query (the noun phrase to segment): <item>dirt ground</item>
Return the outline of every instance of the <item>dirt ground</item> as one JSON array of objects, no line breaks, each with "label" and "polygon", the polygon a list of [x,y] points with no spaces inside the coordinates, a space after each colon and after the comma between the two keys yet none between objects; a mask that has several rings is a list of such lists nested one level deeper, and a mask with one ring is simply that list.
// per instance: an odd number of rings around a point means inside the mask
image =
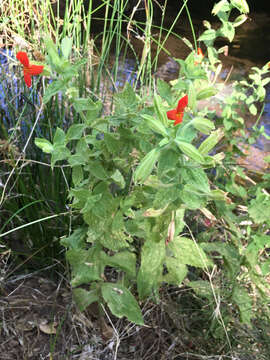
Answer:
[{"label": "dirt ground", "polygon": [[[178,288],[172,289],[164,295],[166,299],[162,300],[163,294],[158,305],[149,301],[144,305],[143,312],[146,326],[138,326],[130,323],[123,319],[116,319],[105,309],[105,316],[98,319],[95,306],[90,307],[85,313],[79,313],[72,301],[71,292],[65,280],[54,282],[45,277],[30,275],[21,275],[7,280],[5,284],[1,283],[0,294],[0,360],[71,360],[75,359],[82,360],[165,360],[169,359],[182,360],[255,360],[267,359],[266,357],[246,356],[235,353],[227,353],[225,349],[226,344],[222,342],[217,345],[208,340],[207,329],[202,329],[202,322],[198,320],[198,315],[201,309],[196,308],[196,303],[187,305],[187,290]],[[215,355],[209,355],[215,347]],[[182,303],[183,309],[179,303],[180,298]],[[185,310],[189,308],[189,313]]]}]

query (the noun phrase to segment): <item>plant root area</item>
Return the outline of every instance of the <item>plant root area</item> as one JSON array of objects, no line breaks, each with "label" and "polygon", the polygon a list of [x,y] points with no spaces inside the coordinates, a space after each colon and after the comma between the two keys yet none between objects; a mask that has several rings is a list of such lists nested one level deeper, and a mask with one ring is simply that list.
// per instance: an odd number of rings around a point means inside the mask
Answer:
[{"label": "plant root area", "polygon": [[[169,359],[184,360],[226,360],[260,360],[269,359],[269,350],[264,342],[261,330],[254,331],[242,328],[240,324],[233,324],[232,330],[227,329],[231,342],[230,347],[218,321],[213,320],[214,314],[207,311],[207,307],[203,301],[199,299],[186,287],[177,287],[165,288],[161,291],[159,301],[148,300],[142,305],[145,326],[139,326],[129,322],[125,319],[118,319],[111,315],[108,308],[103,308],[103,316],[97,316],[97,307],[94,303],[83,313],[79,312],[72,301],[71,290],[64,279],[57,283],[45,277],[40,277],[33,275],[22,275],[7,279],[6,284],[0,283],[0,314],[1,318],[0,337],[0,360],[39,360],[43,359],[56,360],[76,359],[81,360],[127,360],[131,359],[144,360],[165,360]],[[263,336],[269,338],[269,334]]]}]

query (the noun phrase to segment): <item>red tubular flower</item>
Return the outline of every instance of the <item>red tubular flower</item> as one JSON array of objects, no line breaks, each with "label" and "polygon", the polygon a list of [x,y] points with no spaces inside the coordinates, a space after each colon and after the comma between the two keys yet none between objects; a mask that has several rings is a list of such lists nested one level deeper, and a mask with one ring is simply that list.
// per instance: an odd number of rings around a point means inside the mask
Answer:
[{"label": "red tubular flower", "polygon": [[174,120],[174,126],[182,122],[185,108],[188,104],[188,96],[186,95],[179,100],[179,101],[176,109],[170,110],[167,112],[167,116],[169,120]]},{"label": "red tubular flower", "polygon": [[44,66],[42,65],[34,65],[29,63],[29,60],[27,54],[24,52],[18,52],[16,55],[16,57],[21,63],[23,65],[24,79],[27,86],[27,87],[31,87],[31,76],[41,74],[43,71]]},{"label": "red tubular flower", "polygon": [[195,60],[195,65],[200,64],[202,62],[204,55],[201,48],[198,48],[197,51],[197,60]]}]

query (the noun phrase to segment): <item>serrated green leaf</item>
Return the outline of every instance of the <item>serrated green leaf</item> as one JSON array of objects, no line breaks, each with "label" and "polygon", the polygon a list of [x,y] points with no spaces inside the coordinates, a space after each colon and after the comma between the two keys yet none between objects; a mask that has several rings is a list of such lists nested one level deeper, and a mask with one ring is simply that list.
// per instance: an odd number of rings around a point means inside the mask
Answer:
[{"label": "serrated green leaf", "polygon": [[57,146],[64,146],[66,144],[65,137],[65,133],[61,128],[57,127],[56,131],[53,138],[53,143],[54,147]]},{"label": "serrated green leaf", "polygon": [[69,127],[69,128],[66,135],[66,142],[68,142],[72,140],[76,140],[81,138],[82,136],[83,130],[85,129],[85,125],[83,124],[74,124]]},{"label": "serrated green leaf", "polygon": [[77,289],[73,289],[72,294],[73,294],[73,298],[77,306],[80,311],[84,311],[88,306],[94,302],[98,302],[99,301],[99,297],[96,289],[89,291],[86,290],[81,288],[75,288]]},{"label": "serrated green leaf", "polygon": [[153,204],[156,209],[158,209],[163,208],[176,200],[180,195],[180,190],[178,186],[171,186],[173,187],[165,188],[161,188],[156,192]]},{"label": "serrated green leaf", "polygon": [[270,222],[269,221],[270,217],[270,199],[269,195],[263,194],[259,194],[256,198],[256,199],[251,200],[250,206],[248,208],[248,212],[251,217],[255,222],[255,223],[260,224],[266,221]]},{"label": "serrated green leaf", "polygon": [[83,169],[81,165],[75,165],[77,166],[73,166],[72,171],[72,181],[74,185],[75,186],[79,184],[83,179],[84,175],[83,177]]},{"label": "serrated green leaf", "polygon": [[179,154],[177,154],[177,152],[171,149],[166,148],[162,150],[159,158],[158,167],[158,177],[160,178],[165,175],[168,171],[173,170],[175,169],[179,160]]},{"label": "serrated green leaf", "polygon": [[181,173],[183,181],[186,184],[193,187],[195,189],[206,194],[210,193],[210,187],[208,178],[205,172],[202,168],[198,166],[193,166],[195,167],[184,168]]},{"label": "serrated green leaf", "polygon": [[152,294],[152,291],[156,290],[160,278],[163,270],[163,264],[165,257],[165,241],[156,242],[151,239],[147,239],[144,244],[142,248],[141,257],[141,264],[138,275],[137,280],[137,285],[140,299],[143,299]]},{"label": "serrated green leaf", "polygon": [[116,114],[123,114],[123,112],[128,112],[135,111],[135,110],[137,106],[137,99],[135,91],[129,83],[130,82],[126,82],[125,86],[122,92],[118,93],[114,96],[114,99],[116,107],[115,110]]},{"label": "serrated green leaf", "polygon": [[84,247],[86,234],[87,234],[87,229],[83,228],[77,228],[79,229],[75,229],[73,233],[70,236],[62,238],[60,241],[61,245],[67,247],[65,248],[77,249],[81,249]]},{"label": "serrated green leaf", "polygon": [[109,178],[110,176],[103,166],[101,162],[97,160],[95,161],[89,161],[88,164],[88,168],[91,174],[92,175],[101,180],[105,180]]},{"label": "serrated green leaf", "polygon": [[111,176],[111,178],[114,182],[116,184],[122,189],[126,188],[125,187],[125,181],[123,176],[119,170],[117,168],[114,173]]},{"label": "serrated green leaf", "polygon": [[92,281],[101,280],[104,268],[104,264],[102,266],[98,258],[99,258],[101,250],[100,248],[93,247],[87,250],[79,249],[71,249],[67,251],[66,256],[71,266],[72,270],[72,278],[71,283],[74,288],[82,284],[87,284]]},{"label": "serrated green leaf", "polygon": [[52,166],[54,166],[57,161],[66,160],[70,155],[70,150],[65,147],[65,146],[60,145],[58,146],[54,146],[54,149],[52,154],[51,161]]},{"label": "serrated green leaf", "polygon": [[172,98],[171,89],[170,85],[166,82],[160,79],[158,79],[157,82],[157,88],[160,95],[164,100],[166,100],[169,105],[172,105],[173,100]]},{"label": "serrated green leaf", "polygon": [[122,144],[120,140],[116,135],[105,133],[104,136],[104,140],[107,148],[110,153],[117,155],[121,154],[120,153],[123,148]]},{"label": "serrated green leaf", "polygon": [[216,242],[206,243],[201,243],[200,246],[207,252],[219,253],[223,258],[224,263],[225,267],[229,272],[230,273],[230,277],[233,278],[239,271],[241,263],[241,257],[237,248],[229,244],[215,241]]},{"label": "serrated green leaf", "polygon": [[206,197],[201,194],[201,193],[197,191],[196,187],[193,185],[186,184],[181,192],[180,198],[186,208],[196,210],[194,209],[199,209],[204,207],[206,204]]},{"label": "serrated green leaf", "polygon": [[121,319],[124,315],[130,321],[135,323],[139,325],[144,325],[143,319],[140,308],[135,298],[127,288],[120,284],[104,283],[101,287],[102,295],[108,306],[113,314]]}]

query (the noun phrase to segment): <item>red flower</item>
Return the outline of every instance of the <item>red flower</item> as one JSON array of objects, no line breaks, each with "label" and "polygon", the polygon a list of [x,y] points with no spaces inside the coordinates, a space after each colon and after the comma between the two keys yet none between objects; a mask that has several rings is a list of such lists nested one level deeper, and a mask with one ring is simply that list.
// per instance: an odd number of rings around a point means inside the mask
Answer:
[{"label": "red flower", "polygon": [[182,122],[184,113],[184,110],[188,104],[188,96],[186,95],[179,100],[179,101],[176,109],[170,110],[167,112],[167,116],[169,120],[174,120],[174,126]]},{"label": "red flower", "polygon": [[198,47],[197,52],[197,60],[195,60],[195,65],[200,64],[202,62],[204,55],[200,47],[199,49]]},{"label": "red flower", "polygon": [[21,63],[23,65],[24,79],[27,86],[27,87],[31,87],[31,76],[41,74],[43,71],[44,66],[40,65],[30,65],[28,57],[26,53],[24,52],[18,52],[16,55],[16,57]]}]

